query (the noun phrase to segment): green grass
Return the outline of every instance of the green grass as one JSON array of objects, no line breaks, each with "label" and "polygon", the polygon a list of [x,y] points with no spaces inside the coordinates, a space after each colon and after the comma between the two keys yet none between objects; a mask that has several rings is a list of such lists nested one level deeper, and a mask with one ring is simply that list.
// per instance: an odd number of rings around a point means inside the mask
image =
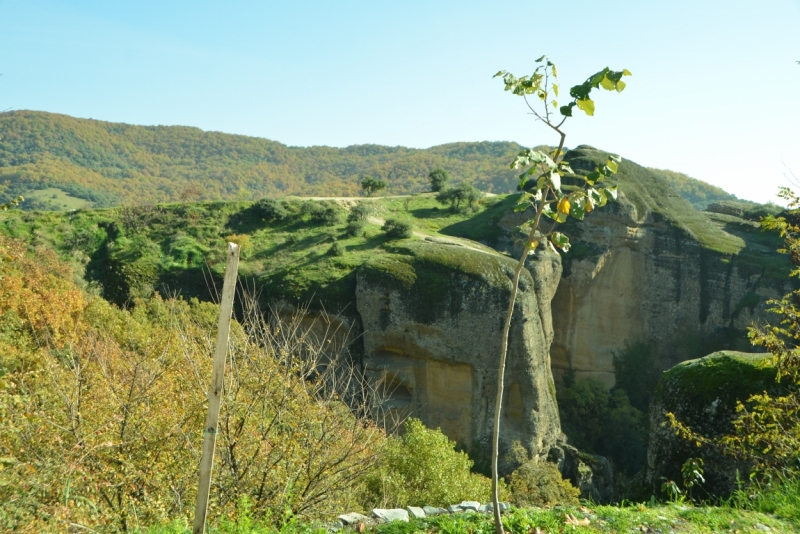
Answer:
[{"label": "green grass", "polygon": [[33,190],[24,192],[23,195],[27,200],[35,200],[40,205],[45,204],[56,210],[72,210],[91,207],[92,203],[90,201],[72,196],[58,188],[50,187],[45,189]]}]

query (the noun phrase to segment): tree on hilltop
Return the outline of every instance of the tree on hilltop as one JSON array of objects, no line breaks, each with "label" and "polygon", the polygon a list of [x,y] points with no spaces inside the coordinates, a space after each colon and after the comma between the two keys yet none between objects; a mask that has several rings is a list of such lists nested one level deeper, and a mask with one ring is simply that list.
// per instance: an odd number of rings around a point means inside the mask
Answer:
[{"label": "tree on hilltop", "polygon": [[376,191],[384,189],[386,187],[386,183],[384,181],[375,178],[371,176],[365,176],[361,182],[361,186],[364,191],[368,197],[371,197]]},{"label": "tree on hilltop", "polygon": [[441,168],[437,168],[428,174],[428,178],[431,183],[431,192],[439,192],[444,188],[446,183],[449,179],[449,175],[446,170]]}]

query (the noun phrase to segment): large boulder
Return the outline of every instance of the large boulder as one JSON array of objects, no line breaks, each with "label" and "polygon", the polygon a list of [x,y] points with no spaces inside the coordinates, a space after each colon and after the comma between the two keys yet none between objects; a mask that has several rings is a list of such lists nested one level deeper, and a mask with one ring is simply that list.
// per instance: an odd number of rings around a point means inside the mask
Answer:
[{"label": "large boulder", "polygon": [[752,395],[766,391],[776,394],[780,386],[776,382],[776,372],[770,354],[753,354],[730,351],[720,351],[699,359],[682,362],[663,374],[656,389],[650,412],[650,431],[646,482],[655,494],[659,493],[664,478],[682,483],[681,467],[688,458],[700,457],[704,460],[706,481],[701,488],[713,496],[726,497],[734,490],[737,469],[743,479],[747,479],[749,466],[723,454],[720,448],[706,446],[698,447],[680,437],[666,421],[666,413],[672,413],[681,422],[699,434],[711,438],[716,438],[733,432],[737,401],[745,401]]},{"label": "large boulder", "polygon": [[[489,457],[497,383],[497,371],[503,324],[509,301],[514,260],[487,249],[407,240],[395,250],[396,254],[375,258],[360,269],[357,279],[357,307],[363,326],[364,370],[373,388],[384,396],[378,417],[388,425],[410,415],[420,418],[429,428],[439,428],[477,459]],[[549,341],[552,337],[547,312],[542,307],[537,294],[548,300],[554,292],[560,268],[557,257],[543,256],[543,265],[534,264],[522,273],[510,334],[501,425],[501,451],[510,451],[513,441],[520,441],[530,454],[544,458],[561,433],[549,356]],[[508,464],[501,467],[506,473],[517,466]],[[535,280],[530,271],[540,273],[541,279]]]}]

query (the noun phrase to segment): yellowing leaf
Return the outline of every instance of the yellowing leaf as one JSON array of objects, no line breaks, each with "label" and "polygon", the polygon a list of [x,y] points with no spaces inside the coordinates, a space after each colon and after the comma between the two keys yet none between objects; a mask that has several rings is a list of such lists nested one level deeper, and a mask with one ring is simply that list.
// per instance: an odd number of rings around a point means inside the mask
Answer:
[{"label": "yellowing leaf", "polygon": [[558,203],[557,207],[557,211],[562,213],[565,214],[569,214],[571,205],[567,197],[565,195]]},{"label": "yellowing leaf", "polygon": [[594,102],[590,99],[587,98],[582,100],[580,99],[576,101],[577,106],[587,114],[587,115],[592,116],[594,115],[595,106]]},{"label": "yellowing leaf", "polygon": [[632,74],[629,70],[625,69],[623,69],[622,74],[626,76],[632,76]]},{"label": "yellowing leaf", "polygon": [[616,84],[616,90],[617,92],[621,92],[626,86],[625,82],[624,82],[620,80]]},{"label": "yellowing leaf", "polygon": [[590,198],[586,198],[584,204],[584,209],[587,214],[593,211],[593,204]]},{"label": "yellowing leaf", "polygon": [[609,77],[604,77],[600,83],[601,86],[605,89],[610,91],[615,89],[615,83],[608,78]]},{"label": "yellowing leaf", "polygon": [[557,98],[558,96],[559,86],[556,84],[552,84],[552,88],[554,93]]}]

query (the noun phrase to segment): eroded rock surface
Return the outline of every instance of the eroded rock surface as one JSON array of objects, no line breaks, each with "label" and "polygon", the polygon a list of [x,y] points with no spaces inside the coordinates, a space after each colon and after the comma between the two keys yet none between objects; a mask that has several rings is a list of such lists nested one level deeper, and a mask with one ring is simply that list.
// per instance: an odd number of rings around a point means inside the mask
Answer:
[{"label": "eroded rock surface", "polygon": [[[664,368],[689,358],[695,358],[716,348],[748,348],[745,330],[754,318],[765,316],[766,300],[788,293],[788,261],[776,254],[777,239],[758,231],[757,223],[726,215],[697,212],[664,181],[633,162],[625,161],[619,168],[620,199],[587,216],[584,221],[568,225],[566,230],[573,242],[573,249],[564,260],[564,272],[552,303],[553,321],[555,335],[551,351],[554,377],[559,386],[567,369],[575,370],[577,379],[593,375],[611,387],[615,382],[613,356],[624,349],[626,343],[643,341],[653,343]],[[585,171],[604,158],[603,153],[587,147],[580,147],[567,155],[575,171]]]},{"label": "eroded rock surface", "polygon": [[[471,452],[474,457],[489,454],[502,327],[509,300],[514,261],[504,256],[451,246],[409,241],[397,255],[370,262],[360,270],[357,281],[357,308],[363,323],[364,369],[373,387],[387,395],[379,418],[389,421],[411,415],[418,417],[430,428],[441,428],[446,435]],[[506,374],[506,390],[501,425],[501,448],[506,450],[518,439],[532,454],[545,456],[560,434],[560,428],[549,356],[550,333],[536,294],[552,295],[557,278],[554,264],[540,266],[541,271],[551,276],[540,279],[538,289],[531,272],[523,271],[511,329]]]}]

